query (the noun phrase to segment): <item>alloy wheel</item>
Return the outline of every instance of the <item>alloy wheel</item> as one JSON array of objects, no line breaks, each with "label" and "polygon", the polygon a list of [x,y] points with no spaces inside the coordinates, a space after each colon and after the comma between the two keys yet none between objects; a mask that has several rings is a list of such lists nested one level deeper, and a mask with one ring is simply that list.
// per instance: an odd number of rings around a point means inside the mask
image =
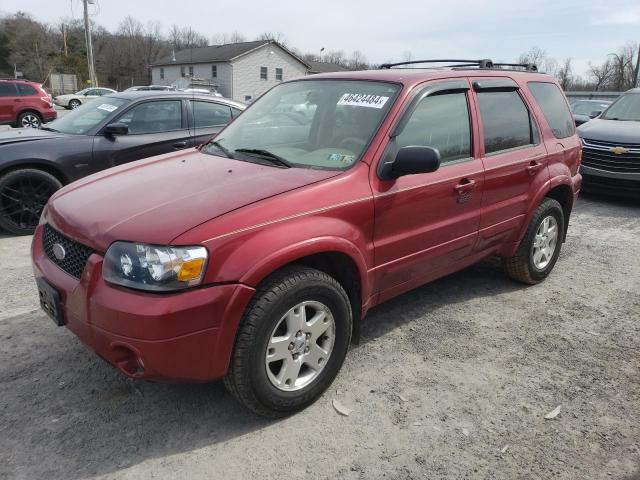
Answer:
[{"label": "alloy wheel", "polygon": [[552,259],[556,248],[558,237],[558,226],[556,218],[550,214],[542,220],[537,230],[533,241],[532,250],[532,258],[534,267],[538,270],[543,270],[548,266]]},{"label": "alloy wheel", "polygon": [[20,122],[20,126],[24,128],[39,128],[41,123],[39,118],[36,114],[30,113],[22,115]]},{"label": "alloy wheel", "polygon": [[43,209],[49,198],[57,189],[55,185],[45,179],[32,175],[27,174],[15,178],[12,182],[5,185],[0,192],[0,214],[6,222],[14,226],[18,229],[34,229],[38,224]]},{"label": "alloy wheel", "polygon": [[335,340],[335,321],[330,309],[321,303],[314,301],[305,301],[296,305],[281,317],[270,336],[265,355],[265,368],[271,384],[279,390],[288,391],[300,390],[313,382],[325,367],[332,352]]}]

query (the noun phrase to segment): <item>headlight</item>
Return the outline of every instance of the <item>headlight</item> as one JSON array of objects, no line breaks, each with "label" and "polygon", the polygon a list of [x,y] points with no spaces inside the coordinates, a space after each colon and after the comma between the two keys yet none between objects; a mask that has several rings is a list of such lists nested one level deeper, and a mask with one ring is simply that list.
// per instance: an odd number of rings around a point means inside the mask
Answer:
[{"label": "headlight", "polygon": [[201,246],[183,246],[175,247],[150,245],[126,242],[115,242],[108,249],[103,262],[103,278],[109,282],[136,289],[155,291],[170,291],[184,289],[201,283],[205,272],[208,254],[206,248]]}]

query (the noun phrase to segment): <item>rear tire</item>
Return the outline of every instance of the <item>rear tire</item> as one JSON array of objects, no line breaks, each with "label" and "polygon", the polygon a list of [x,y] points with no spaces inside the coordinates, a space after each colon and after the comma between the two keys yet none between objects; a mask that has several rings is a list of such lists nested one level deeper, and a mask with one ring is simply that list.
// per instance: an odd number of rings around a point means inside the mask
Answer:
[{"label": "rear tire", "polygon": [[38,113],[30,111],[21,113],[18,117],[17,122],[17,127],[22,128],[39,128],[42,124],[42,119]]},{"label": "rear tire", "polygon": [[[226,388],[238,401],[257,414],[271,418],[282,417],[305,408],[316,400],[332,383],[344,361],[350,342],[352,327],[352,312],[347,294],[336,280],[323,272],[308,267],[288,267],[273,275],[262,283],[247,309],[239,326],[228,372],[224,380]],[[303,316],[308,307],[314,313],[310,320],[309,313]],[[290,374],[289,365],[294,365],[295,373]]]},{"label": "rear tire", "polygon": [[515,254],[511,257],[503,259],[506,272],[513,279],[529,285],[537,284],[546,278],[552,270],[559,256],[564,236],[565,225],[563,208],[558,201],[546,197],[536,210],[532,218],[528,228]]},{"label": "rear tire", "polygon": [[0,228],[14,235],[25,235],[32,234],[38,224],[41,213],[48,200],[53,193],[62,187],[62,183],[52,175],[44,171],[36,169],[21,169],[8,172],[0,177]]}]

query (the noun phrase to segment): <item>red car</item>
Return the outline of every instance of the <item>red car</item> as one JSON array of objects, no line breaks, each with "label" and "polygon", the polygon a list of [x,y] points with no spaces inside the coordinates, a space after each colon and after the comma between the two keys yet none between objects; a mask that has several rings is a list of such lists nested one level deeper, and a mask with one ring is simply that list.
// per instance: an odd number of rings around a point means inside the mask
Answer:
[{"label": "red car", "polygon": [[464,62],[461,67],[426,69],[387,69],[319,75],[282,83],[265,94],[206,145],[117,167],[85,178],[61,189],[50,199],[33,238],[32,255],[42,306],[58,325],[65,325],[96,353],[132,378],[179,382],[204,382],[223,377],[230,392],[253,411],[266,416],[281,416],[309,405],[328,387],[337,374],[368,310],[381,302],[491,256],[500,256],[510,277],[531,285],[547,278],[557,261],[581,182],[579,167],[582,150],[566,100],[553,77],[529,71],[504,70],[488,62]]},{"label": "red car", "polygon": [[57,118],[57,112],[55,111],[52,97],[44,90],[40,84],[25,80],[12,80],[0,79],[0,124],[8,124],[15,127],[31,127],[38,128],[43,123],[51,121]]}]

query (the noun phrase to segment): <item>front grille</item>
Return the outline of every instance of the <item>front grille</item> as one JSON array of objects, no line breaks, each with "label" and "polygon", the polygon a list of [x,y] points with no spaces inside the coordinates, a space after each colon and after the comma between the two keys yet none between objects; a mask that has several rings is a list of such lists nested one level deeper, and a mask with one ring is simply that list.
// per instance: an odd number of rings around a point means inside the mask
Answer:
[{"label": "front grille", "polygon": [[[640,144],[623,144],[585,139],[583,149],[582,164],[586,166],[610,172],[629,173],[640,173]],[[616,147],[626,148],[628,151],[618,155],[611,150]]]},{"label": "front grille", "polygon": [[[94,251],[94,250],[65,236],[45,223],[43,234],[43,247],[49,259],[64,271],[76,278],[80,278],[89,257]],[[64,250],[64,258],[60,261],[54,254],[54,244],[59,244]]]}]

